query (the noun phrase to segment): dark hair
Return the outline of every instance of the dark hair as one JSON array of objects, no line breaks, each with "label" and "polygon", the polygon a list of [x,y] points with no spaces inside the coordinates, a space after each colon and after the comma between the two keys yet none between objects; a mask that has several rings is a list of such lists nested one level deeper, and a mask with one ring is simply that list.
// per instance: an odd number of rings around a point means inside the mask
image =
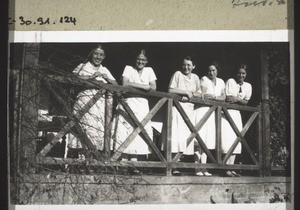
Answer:
[{"label": "dark hair", "polygon": [[140,49],[137,53],[136,57],[137,57],[142,54],[143,55],[147,58],[148,61],[148,57],[145,49],[141,48],[143,49]]},{"label": "dark hair", "polygon": [[247,69],[247,65],[245,64],[241,64],[239,68],[240,69],[248,70]]},{"label": "dark hair", "polygon": [[236,74],[238,74],[240,69],[244,69],[246,72],[247,74],[247,65],[243,63],[242,64],[236,65],[236,71],[235,69]]},{"label": "dark hair", "polygon": [[84,63],[86,63],[86,62],[91,60],[92,56],[93,53],[95,49],[99,48],[103,50],[104,51],[105,51],[102,45],[100,44],[95,44],[91,49],[91,50],[86,59]]},{"label": "dark hair", "polygon": [[211,66],[215,66],[219,74],[219,71],[221,71],[221,69],[218,62],[216,61],[211,61],[208,65],[207,69],[209,70],[210,65]]},{"label": "dark hair", "polygon": [[190,56],[186,56],[182,59],[185,60],[187,60],[192,62],[193,65],[195,65],[194,59]]}]

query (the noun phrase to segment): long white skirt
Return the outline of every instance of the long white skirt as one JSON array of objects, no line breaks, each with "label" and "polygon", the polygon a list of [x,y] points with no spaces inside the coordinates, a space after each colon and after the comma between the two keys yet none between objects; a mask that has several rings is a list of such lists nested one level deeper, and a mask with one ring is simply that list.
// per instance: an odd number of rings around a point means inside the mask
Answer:
[{"label": "long white skirt", "polygon": [[[194,144],[193,140],[188,146],[187,143],[187,139],[191,133],[190,129],[187,126],[180,114],[176,108],[177,107],[173,107],[172,110],[172,123],[171,144],[171,149],[172,153],[183,152],[183,154],[190,155],[194,154]],[[181,105],[192,123],[194,122],[193,112],[194,110],[194,104],[188,103],[184,103],[180,102]]]},{"label": "long white skirt", "polygon": [[[130,117],[121,105],[119,105],[118,110],[118,114],[114,120],[113,127],[113,133],[112,140],[113,138],[112,146],[114,150],[118,149],[121,145],[132,132],[136,126]],[[144,98],[127,98],[126,101],[129,106],[132,110],[139,121],[141,122],[144,118],[149,112],[148,100]],[[144,155],[150,153],[149,147],[144,140],[139,134],[132,142],[124,151],[125,154],[131,154]],[[153,140],[153,131],[151,125],[151,121],[149,121],[144,127],[151,140]]]},{"label": "long white skirt", "polygon": [[[221,148],[223,153],[227,153],[230,148],[233,144],[237,136],[236,135],[225,116],[222,116],[222,139]],[[229,113],[231,117],[235,123],[239,131],[241,131],[243,127],[241,115],[239,110],[232,110],[228,110]],[[238,143],[238,144],[233,153],[234,154],[240,154],[241,152],[241,143]]]},{"label": "long white skirt", "polygon": [[[103,150],[104,146],[104,142],[105,120],[105,98],[101,97],[89,110],[80,120],[80,125],[88,137],[98,150]],[[87,90],[79,93],[76,100],[74,105],[74,109],[73,114],[77,114],[85,105],[98,91],[93,89],[91,90]],[[72,134],[68,143],[68,148],[81,148],[82,146],[81,142],[75,137]],[[113,99],[109,99],[111,104]]]},{"label": "long white skirt", "polygon": [[[202,138],[208,149],[215,149],[216,145],[216,131],[215,116],[215,112],[213,112],[209,117],[198,133],[199,133],[200,137]],[[208,111],[210,107],[202,107],[195,109],[194,113],[195,117],[195,124],[196,124],[203,118],[204,114]]]}]

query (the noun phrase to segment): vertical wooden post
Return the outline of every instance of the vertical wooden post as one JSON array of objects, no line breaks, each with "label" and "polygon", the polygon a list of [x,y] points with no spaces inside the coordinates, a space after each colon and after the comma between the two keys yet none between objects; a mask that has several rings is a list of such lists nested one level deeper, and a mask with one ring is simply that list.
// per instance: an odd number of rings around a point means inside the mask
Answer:
[{"label": "vertical wooden post", "polygon": [[216,154],[216,159],[219,165],[222,162],[221,157],[222,153],[221,155],[221,128],[222,130],[221,125],[221,112],[222,108],[223,107],[219,106],[218,107],[215,114],[216,115],[215,119],[216,123],[216,152],[215,150]]},{"label": "vertical wooden post", "polygon": [[105,156],[107,159],[108,160],[110,159],[110,155],[111,137],[111,130],[112,112],[113,112],[112,108],[113,102],[112,103],[112,98],[111,94],[107,91],[106,90],[105,97],[105,123],[104,144]]},{"label": "vertical wooden post", "polygon": [[263,146],[264,176],[270,176],[271,174],[271,160],[270,139],[270,116],[269,99],[269,95],[268,74],[268,66],[267,53],[265,48],[261,48],[261,74],[262,94],[262,128],[263,132],[262,134]]},{"label": "vertical wooden post", "polygon": [[23,52],[22,75],[22,94],[21,92],[22,101],[20,105],[22,109],[21,116],[21,130],[19,146],[20,146],[20,157],[22,161],[20,164],[22,166],[21,170],[25,173],[25,170],[34,171],[35,167],[36,140],[38,135],[38,94],[39,88],[38,73],[39,73],[37,68],[38,64],[39,56],[40,45],[35,43],[25,43]]},{"label": "vertical wooden post", "polygon": [[166,140],[166,155],[167,163],[166,174],[167,176],[171,176],[172,174],[172,166],[170,164],[172,161],[171,141],[172,141],[171,137],[172,129],[172,111],[173,99],[168,99],[167,108],[167,120],[166,133],[167,131]]},{"label": "vertical wooden post", "polygon": [[22,77],[21,70],[10,70],[9,97],[9,122],[10,150],[10,175],[15,186],[14,191],[15,196],[16,200],[13,202],[19,203],[18,199],[20,195],[19,181],[20,177],[19,175],[20,173],[20,156],[19,158],[20,152],[20,139],[21,121],[21,112],[22,110],[20,105],[21,103],[22,81]]},{"label": "vertical wooden post", "polygon": [[257,122],[257,140],[258,150],[258,154],[260,167],[259,174],[261,178],[264,174],[263,165],[263,152],[262,147],[263,149],[262,134],[262,109],[261,105],[258,105],[259,111]]}]

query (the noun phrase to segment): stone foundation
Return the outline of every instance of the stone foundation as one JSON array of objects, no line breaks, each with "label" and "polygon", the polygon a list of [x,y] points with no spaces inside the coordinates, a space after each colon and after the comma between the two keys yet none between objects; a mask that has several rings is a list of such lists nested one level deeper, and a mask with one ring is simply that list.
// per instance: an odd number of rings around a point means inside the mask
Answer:
[{"label": "stone foundation", "polygon": [[24,179],[18,187],[19,195],[14,189],[14,185],[12,185],[12,198],[19,198],[19,203],[24,204],[135,204],[176,204],[199,203],[266,203],[278,201],[288,201],[291,197],[291,183],[290,178],[282,177],[238,177],[234,178],[185,176],[177,177],[155,176],[123,176],[119,175],[115,176],[111,175],[76,175],[50,174],[44,175],[33,175]]}]

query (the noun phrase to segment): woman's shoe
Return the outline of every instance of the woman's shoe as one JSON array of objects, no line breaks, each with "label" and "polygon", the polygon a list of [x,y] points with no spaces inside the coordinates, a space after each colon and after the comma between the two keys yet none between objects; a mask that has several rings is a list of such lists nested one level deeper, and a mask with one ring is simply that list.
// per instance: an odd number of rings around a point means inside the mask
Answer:
[{"label": "woman's shoe", "polygon": [[204,174],[202,175],[207,176],[212,176],[212,174],[207,171],[206,171],[202,173]]},{"label": "woman's shoe", "polygon": [[182,174],[177,170],[175,170],[172,172],[173,176],[180,176]]},{"label": "woman's shoe", "polygon": [[242,176],[234,171],[230,171],[232,172],[230,173],[236,177],[240,177]]},{"label": "woman's shoe", "polygon": [[196,173],[196,176],[204,176],[203,172],[200,171]]},{"label": "woman's shoe", "polygon": [[136,169],[131,169],[130,172],[131,175],[141,175],[144,174],[140,171]]},{"label": "woman's shoe", "polygon": [[234,177],[234,175],[230,172],[232,171],[227,171],[225,175],[228,177]]}]

